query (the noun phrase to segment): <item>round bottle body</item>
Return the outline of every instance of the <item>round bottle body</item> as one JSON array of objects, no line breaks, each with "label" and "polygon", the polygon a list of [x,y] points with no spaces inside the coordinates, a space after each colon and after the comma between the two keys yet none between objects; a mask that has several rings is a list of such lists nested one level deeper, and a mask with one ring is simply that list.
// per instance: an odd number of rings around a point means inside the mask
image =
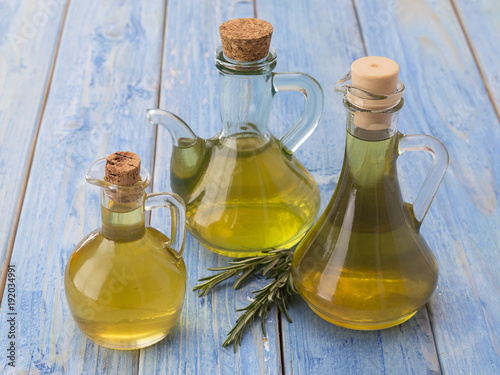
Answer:
[{"label": "round bottle body", "polygon": [[[312,177],[295,157],[285,155],[281,149],[278,140],[252,135],[248,136],[240,135],[210,142],[204,166],[200,167],[198,174],[187,179],[180,178],[173,170],[172,175],[172,188],[186,201],[188,230],[198,241],[215,253],[233,257],[245,257],[259,254],[264,250],[291,247],[300,240],[315,220],[320,204],[320,195],[318,187]],[[177,158],[175,149],[172,164]]]},{"label": "round bottle body", "polygon": [[80,242],[71,255],[66,267],[65,278],[65,287],[68,304],[78,327],[92,340],[100,345],[115,349],[136,349],[148,346],[157,342],[164,338],[178,322],[185,298],[186,282],[186,269],[182,258],[178,260],[171,254],[167,245],[169,238],[153,228],[147,227],[142,236],[133,240],[117,241],[106,238],[99,229],[93,232]]}]

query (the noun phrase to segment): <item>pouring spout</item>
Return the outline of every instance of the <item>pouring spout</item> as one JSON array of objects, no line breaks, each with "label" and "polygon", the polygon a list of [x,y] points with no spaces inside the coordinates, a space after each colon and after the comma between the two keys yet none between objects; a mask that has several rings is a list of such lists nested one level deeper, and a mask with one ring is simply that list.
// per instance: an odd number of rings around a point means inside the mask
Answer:
[{"label": "pouring spout", "polygon": [[172,138],[174,146],[181,147],[188,147],[194,144],[198,139],[198,138],[186,123],[180,118],[174,114],[164,110],[158,109],[149,109],[147,112],[148,123],[161,125],[168,130]]}]

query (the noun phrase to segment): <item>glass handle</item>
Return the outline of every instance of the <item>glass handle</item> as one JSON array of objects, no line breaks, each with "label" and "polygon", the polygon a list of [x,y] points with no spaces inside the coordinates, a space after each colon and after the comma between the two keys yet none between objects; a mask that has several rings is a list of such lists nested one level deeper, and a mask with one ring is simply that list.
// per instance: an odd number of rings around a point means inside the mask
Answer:
[{"label": "glass handle", "polygon": [[276,92],[283,91],[299,91],[303,93],[305,97],[305,101],[303,113],[297,122],[281,139],[281,143],[285,151],[291,154],[295,152],[312,133],[317,126],[321,117],[323,109],[323,92],[318,82],[308,75],[301,73],[273,73],[273,87]]},{"label": "glass handle", "polygon": [[160,193],[147,194],[145,202],[145,210],[148,211],[158,208],[165,207],[170,208],[171,214],[171,220],[170,241],[169,246],[173,251],[176,258],[180,259],[184,251],[185,239],[185,214],[186,210],[185,205],[181,198],[177,194],[164,192]]},{"label": "glass handle", "polygon": [[447,150],[441,141],[431,136],[425,135],[403,135],[399,142],[399,154],[409,151],[428,151],[432,156],[433,160],[422,186],[413,204],[413,210],[416,220],[421,224],[427,212],[447,169],[449,161],[449,156]]}]

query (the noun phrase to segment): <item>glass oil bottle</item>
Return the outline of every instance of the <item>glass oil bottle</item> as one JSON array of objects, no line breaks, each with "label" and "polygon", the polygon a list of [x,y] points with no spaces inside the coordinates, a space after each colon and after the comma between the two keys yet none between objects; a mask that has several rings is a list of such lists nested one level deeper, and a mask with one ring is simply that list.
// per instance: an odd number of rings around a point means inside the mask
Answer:
[{"label": "glass oil bottle", "polygon": [[[309,76],[299,73],[273,73],[276,63],[276,52],[269,47],[273,28],[269,23],[256,19],[235,19],[220,25],[222,44],[216,51],[216,66],[219,72],[222,130],[214,137],[207,140],[198,138],[183,121],[171,113],[157,109],[148,111],[149,122],[164,126],[171,133],[174,145],[171,163],[171,185],[173,190],[183,198],[187,206],[187,223],[190,233],[202,244],[213,252],[232,257],[245,257],[259,254],[264,250],[290,247],[299,241],[316,218],[320,203],[319,190],[313,178],[293,154],[314,130],[318,123],[322,112],[323,96],[320,86]],[[306,96],[304,112],[294,127],[281,139],[275,138],[268,129],[267,125],[275,93],[282,90],[295,90],[303,92]]]},{"label": "glass oil bottle", "polygon": [[[432,137],[424,135],[403,135],[397,131],[398,114],[403,105],[404,86],[398,79],[399,66],[391,59],[371,56],[354,61],[349,74],[335,88],[344,93],[344,101],[348,116],[344,162],[340,178],[330,203],[318,221],[298,246],[293,258],[292,273],[295,286],[314,312],[331,323],[353,329],[370,330],[390,327],[408,320],[431,296],[438,280],[438,266],[435,258],[421,234],[419,228],[448,166],[448,154],[442,143]],[[402,152],[424,150],[432,154],[433,162],[422,188],[414,203],[410,204],[403,201],[397,175],[396,160]]]},{"label": "glass oil bottle", "polygon": [[[90,168],[86,176],[87,182],[101,187],[101,211],[102,227],[92,232],[78,244],[68,260],[65,275],[65,290],[70,310],[79,328],[92,340],[102,346],[117,349],[135,349],[148,346],[164,338],[178,322],[185,298],[186,282],[186,267],[181,257],[184,247],[185,221],[185,207],[179,197],[171,193],[144,194],[150,183],[150,176],[144,168],[140,169],[140,159],[132,152],[118,152],[96,162]],[[172,226],[170,239],[158,230],[145,226],[145,212],[157,207],[168,207],[171,211]]]}]

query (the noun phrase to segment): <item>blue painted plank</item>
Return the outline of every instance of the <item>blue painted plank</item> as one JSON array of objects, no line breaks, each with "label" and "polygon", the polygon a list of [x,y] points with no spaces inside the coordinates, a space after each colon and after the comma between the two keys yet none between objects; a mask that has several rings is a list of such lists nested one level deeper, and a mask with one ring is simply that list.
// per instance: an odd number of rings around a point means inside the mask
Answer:
[{"label": "blue painted plank", "polygon": [[50,73],[52,68],[65,7],[66,0],[55,1],[49,8],[43,6],[39,1],[33,0],[12,1],[4,0],[0,3],[0,90],[2,97],[0,104],[0,213],[0,288],[2,288],[10,250],[13,244],[17,215],[24,194],[23,187],[28,177],[27,172],[39,122],[44,103],[44,97],[50,83]]},{"label": "blue painted plank", "polygon": [[[325,105],[323,117],[317,131],[299,150],[296,155],[312,173],[321,188],[324,208],[330,199],[339,176],[344,150],[346,117],[341,95],[334,92],[335,82],[344,76],[353,60],[365,55],[364,47],[352,2],[343,0],[335,2],[323,1],[308,2],[296,1],[284,3],[261,1],[257,2],[259,16],[272,22],[275,27],[273,43],[278,50],[278,70],[295,70],[307,72],[319,81],[325,91]],[[440,369],[427,314],[425,307],[420,310],[417,315],[403,325],[388,330],[365,332],[350,330],[335,326],[321,319],[310,310],[305,302],[299,300],[293,304],[290,313],[294,323],[290,325],[282,318],[284,360],[285,374],[335,373],[407,374],[439,373]],[[302,109],[293,98],[284,98],[279,108],[279,116],[289,125],[291,106],[297,107],[293,119]],[[276,118],[275,123],[279,124],[280,120]]]},{"label": "blue painted plank", "polygon": [[[154,347],[141,350],[140,374],[166,373],[193,374],[281,374],[276,314],[271,313],[267,322],[268,338],[263,338],[259,324],[255,324],[244,337],[241,348],[234,354],[232,346],[225,348],[220,347],[240,313],[235,310],[249,304],[250,292],[261,287],[263,281],[254,281],[250,285],[235,292],[230,285],[224,285],[201,299],[191,290],[199,278],[209,275],[208,267],[227,264],[229,259],[215,255],[200,245],[192,236],[188,235],[184,256],[188,272],[188,290],[178,333]],[[232,18],[253,16],[253,6],[250,1],[240,2],[225,1],[209,2],[172,0],[168,2],[166,39],[164,50],[160,107],[178,114],[189,124],[198,135],[205,138],[215,135],[221,128],[218,104],[219,90],[217,70],[214,65],[214,51],[220,43],[218,28],[221,23]],[[154,190],[161,191],[169,189],[169,167],[171,151],[171,137],[165,129],[159,127],[155,165]],[[153,223],[160,226],[164,221],[163,216],[153,213]]]},{"label": "blue painted plank", "polygon": [[[470,42],[483,74],[496,106],[497,113],[500,117],[500,70],[498,64],[500,60],[500,50],[498,47],[498,42],[500,34],[500,3],[496,0],[477,0],[473,1],[459,0],[452,0],[456,8],[461,21]],[[487,101],[488,97],[482,89],[474,93],[483,100]],[[475,109],[467,106],[467,110],[472,111]]]},{"label": "blue painted plank", "polygon": [[[462,29],[450,3],[438,1],[400,1],[395,8],[394,2],[355,1],[368,54],[389,56],[399,62],[401,69],[401,78],[407,87],[405,107],[400,118],[402,131],[409,133],[424,133],[436,136],[444,142],[450,154],[450,167],[422,228],[422,234],[436,254],[440,270],[438,287],[428,306],[429,313],[442,371],[451,374],[492,374],[500,372],[500,300],[498,291],[500,287],[500,257],[499,238],[500,218],[498,196],[498,188],[500,181],[500,125],[483,83]],[[414,163],[412,174],[424,175],[425,169]],[[497,60],[491,70],[498,70],[499,64]]]},{"label": "blue painted plank", "polygon": [[[89,232],[98,226],[99,214],[98,190],[85,182],[84,176],[89,165],[95,160],[117,150],[130,150],[142,157],[144,167],[151,169],[154,144],[154,129],[144,127],[146,108],[156,105],[158,90],[164,18],[164,1],[137,2],[132,0],[106,1],[72,0],[68,10],[50,90],[40,129],[11,262],[16,268],[16,367],[12,368],[4,363],[5,353],[2,354],[0,371],[4,374],[20,373],[61,374],[99,373],[120,374],[137,372],[139,351],[116,351],[99,347],[86,338],[77,328],[69,312],[65,296],[63,279],[66,262],[75,245]],[[4,300],[0,314],[0,347],[7,348],[7,306]],[[43,49],[44,44],[39,41],[37,47]]]}]

